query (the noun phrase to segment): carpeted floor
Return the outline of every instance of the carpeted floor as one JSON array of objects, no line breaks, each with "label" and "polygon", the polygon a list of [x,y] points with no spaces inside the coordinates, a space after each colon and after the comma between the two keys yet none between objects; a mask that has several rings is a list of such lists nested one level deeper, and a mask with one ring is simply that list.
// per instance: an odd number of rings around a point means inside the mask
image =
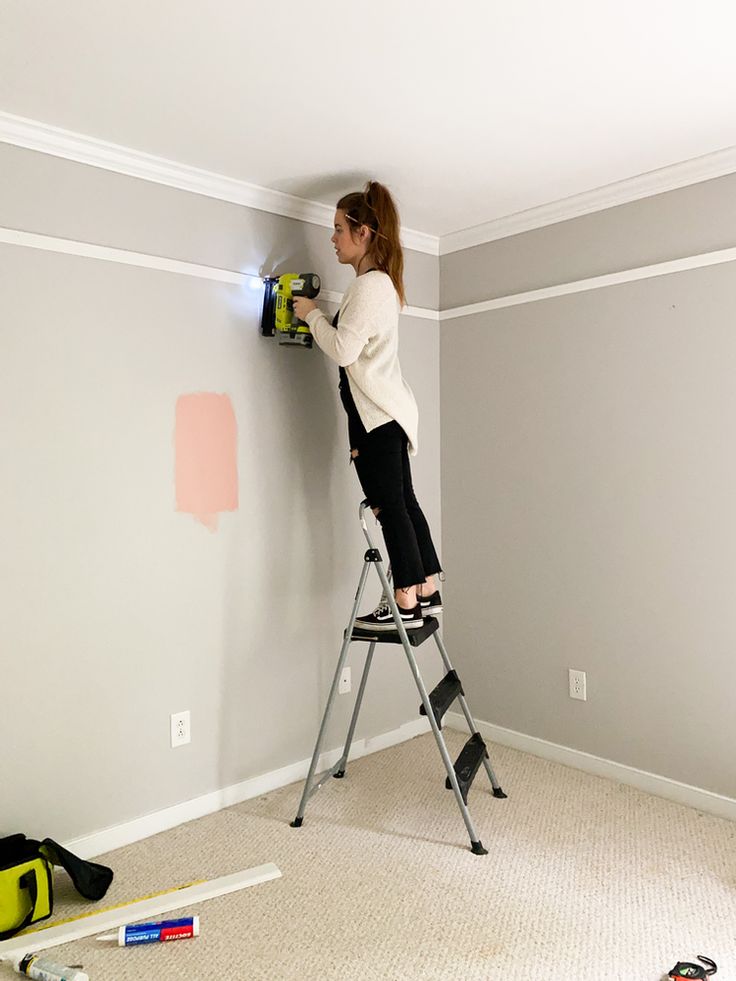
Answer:
[{"label": "carpeted floor", "polygon": [[[494,799],[482,769],[470,793],[469,808],[488,856],[473,856],[453,794],[444,788],[444,770],[431,733],[349,764],[346,779],[329,781],[310,801],[302,829],[291,829],[303,785],[298,783],[100,857],[115,870],[116,880],[101,905],[107,906],[195,879],[215,877],[273,861],[284,877],[168,915],[200,914],[201,937],[191,940],[122,950],[85,939],[47,952],[62,963],[82,963],[93,981],[166,981],[216,978],[237,981],[471,981],[659,981],[676,962],[705,954],[719,963],[719,978],[736,978],[736,824],[650,796],[626,786],[499,746],[489,746],[493,765],[508,800]],[[54,920],[90,908],[64,885],[58,894]],[[445,730],[453,759],[466,739],[462,733]],[[14,977],[4,965],[0,975]]]}]

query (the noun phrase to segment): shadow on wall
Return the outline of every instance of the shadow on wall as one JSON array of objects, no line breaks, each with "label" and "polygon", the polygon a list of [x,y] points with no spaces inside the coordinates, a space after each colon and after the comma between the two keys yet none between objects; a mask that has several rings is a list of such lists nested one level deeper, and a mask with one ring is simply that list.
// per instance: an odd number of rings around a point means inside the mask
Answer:
[{"label": "shadow on wall", "polygon": [[[311,349],[285,346],[260,334],[262,292],[254,290],[246,309],[232,314],[247,325],[239,328],[238,362],[242,369],[242,409],[237,410],[242,471],[240,508],[228,544],[223,603],[223,656],[220,720],[219,785],[226,786],[288,762],[289,729],[300,730],[298,721],[288,725],[289,693],[311,670],[316,684],[297,693],[304,703],[298,716],[309,721],[320,711],[317,659],[311,666],[303,658],[316,644],[326,596],[338,593],[335,531],[334,478],[341,468],[348,472],[347,438],[336,395],[337,378],[333,363],[315,346]],[[310,256],[303,235],[270,250],[275,266],[264,260],[264,275],[313,270],[299,267],[285,255]],[[314,733],[299,736],[306,746]],[[294,221],[295,233],[302,224]]]}]

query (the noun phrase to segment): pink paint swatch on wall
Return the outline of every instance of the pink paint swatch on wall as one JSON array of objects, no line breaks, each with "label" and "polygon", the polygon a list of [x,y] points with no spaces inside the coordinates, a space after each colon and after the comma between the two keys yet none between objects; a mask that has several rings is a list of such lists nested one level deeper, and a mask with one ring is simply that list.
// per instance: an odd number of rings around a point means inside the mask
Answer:
[{"label": "pink paint swatch on wall", "polygon": [[177,401],[175,437],[176,509],[193,515],[213,532],[217,530],[219,512],[238,510],[237,435],[237,423],[232,405],[227,395],[206,392],[180,396]]}]

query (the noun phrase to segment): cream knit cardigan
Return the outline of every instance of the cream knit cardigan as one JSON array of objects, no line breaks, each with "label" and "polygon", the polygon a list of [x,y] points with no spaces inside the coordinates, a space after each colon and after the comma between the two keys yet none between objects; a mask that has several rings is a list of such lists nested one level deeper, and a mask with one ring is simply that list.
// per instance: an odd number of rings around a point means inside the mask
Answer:
[{"label": "cream knit cardigan", "polygon": [[359,415],[367,432],[393,420],[397,421],[408,436],[410,455],[416,455],[418,447],[418,409],[412,390],[402,377],[398,354],[398,330],[400,303],[390,277],[382,271],[374,270],[356,277],[344,294],[340,305],[338,326],[336,330],[319,309],[311,310],[306,319],[316,343],[333,360],[346,369],[350,388]]}]

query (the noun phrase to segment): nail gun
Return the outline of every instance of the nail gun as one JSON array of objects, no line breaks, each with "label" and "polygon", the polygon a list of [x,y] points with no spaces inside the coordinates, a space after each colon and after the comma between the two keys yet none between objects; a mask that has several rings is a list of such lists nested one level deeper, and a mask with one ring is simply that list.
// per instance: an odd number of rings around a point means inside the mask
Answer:
[{"label": "nail gun", "polygon": [[293,298],[298,296],[314,299],[319,293],[321,285],[320,277],[312,272],[304,274],[285,274],[278,277],[266,277],[264,281],[265,289],[261,325],[261,333],[265,336],[278,336],[280,345],[295,345],[312,348],[313,339],[307,324],[296,317],[293,305]]}]

